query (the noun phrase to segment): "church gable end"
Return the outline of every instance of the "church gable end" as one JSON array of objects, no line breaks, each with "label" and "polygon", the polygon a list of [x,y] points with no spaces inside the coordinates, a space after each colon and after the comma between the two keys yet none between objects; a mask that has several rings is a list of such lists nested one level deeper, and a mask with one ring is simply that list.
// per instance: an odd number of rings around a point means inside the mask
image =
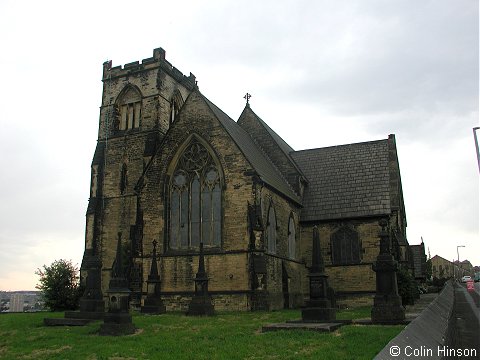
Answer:
[{"label": "church gable end", "polygon": [[238,123],[249,135],[262,150],[281,173],[290,186],[294,189],[297,194],[301,195],[302,186],[299,182],[305,182],[305,179],[300,170],[292,159],[290,153],[294,151],[291,147],[260,118],[253,112],[249,104],[247,104],[239,118]]}]

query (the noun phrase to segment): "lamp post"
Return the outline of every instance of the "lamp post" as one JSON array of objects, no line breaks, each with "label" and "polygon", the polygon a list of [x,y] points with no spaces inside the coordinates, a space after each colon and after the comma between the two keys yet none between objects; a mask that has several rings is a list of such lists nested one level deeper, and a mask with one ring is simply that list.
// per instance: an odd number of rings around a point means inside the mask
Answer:
[{"label": "lamp post", "polygon": [[474,139],[475,143],[475,147],[477,158],[477,162],[480,172],[480,160],[479,147],[478,142],[477,135],[476,131],[480,129],[480,127],[474,127],[473,130]]},{"label": "lamp post", "polygon": [[[459,249],[460,247],[464,248],[466,246],[462,245],[458,245],[457,248],[457,268],[460,268],[459,255]],[[457,281],[458,279],[458,270],[457,272]]]}]

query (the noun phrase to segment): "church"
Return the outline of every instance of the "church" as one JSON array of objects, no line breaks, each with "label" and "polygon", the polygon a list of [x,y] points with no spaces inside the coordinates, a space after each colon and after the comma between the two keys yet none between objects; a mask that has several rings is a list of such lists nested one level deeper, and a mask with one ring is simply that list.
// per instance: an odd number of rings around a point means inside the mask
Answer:
[{"label": "church", "polygon": [[140,307],[147,293],[147,279],[152,261],[153,242],[157,242],[156,259],[161,282],[161,297],[169,311],[185,310],[194,292],[194,278],[199,264],[199,248],[202,243],[209,289],[216,310],[253,311],[301,307],[308,296],[308,271],[311,261],[313,226],[319,229],[322,254],[331,286],[335,292],[338,305],[370,305],[377,286],[372,265],[379,253],[380,220],[388,220],[392,252],[398,261],[409,264],[409,248],[406,236],[406,219],[399,165],[394,134],[375,141],[296,151],[253,111],[246,96],[246,105],[236,122],[200,92],[194,74],[185,75],[166,60],[165,50],[154,49],[152,57],[115,67],[109,61],[103,64],[103,88],[97,145],[92,160],[90,195],[86,216],[85,250],[81,268],[83,277],[95,261],[99,260],[101,291],[106,295],[118,242],[123,250],[123,265],[131,293],[131,304]]}]

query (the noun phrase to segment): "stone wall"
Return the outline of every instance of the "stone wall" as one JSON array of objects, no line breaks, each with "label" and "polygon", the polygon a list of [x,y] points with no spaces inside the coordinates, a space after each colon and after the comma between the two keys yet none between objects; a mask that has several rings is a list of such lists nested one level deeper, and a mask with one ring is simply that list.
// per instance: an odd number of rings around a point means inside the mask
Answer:
[{"label": "stone wall", "polygon": [[[373,300],[373,296],[376,290],[376,278],[375,273],[372,269],[372,265],[379,253],[379,233],[381,228],[378,222],[379,218],[368,218],[364,219],[353,219],[349,221],[338,221],[324,222],[316,224],[319,230],[322,255],[325,263],[329,284],[335,291],[339,297],[338,305],[343,306],[356,306],[371,305]],[[340,265],[332,265],[332,258],[331,239],[333,234],[343,226],[347,226],[357,232],[360,243],[360,263],[356,264]],[[311,264],[311,258],[313,230],[313,224],[302,224],[300,240],[300,248],[302,252],[300,256],[301,260],[306,262],[309,267]]]}]

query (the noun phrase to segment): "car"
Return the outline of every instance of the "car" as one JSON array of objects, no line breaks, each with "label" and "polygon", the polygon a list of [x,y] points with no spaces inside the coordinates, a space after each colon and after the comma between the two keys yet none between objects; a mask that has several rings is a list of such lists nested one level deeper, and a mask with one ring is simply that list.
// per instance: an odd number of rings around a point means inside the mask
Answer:
[{"label": "car", "polygon": [[474,280],[475,282],[479,282],[480,280],[480,272],[476,272],[478,273],[475,273]]},{"label": "car", "polygon": [[464,283],[465,283],[469,281],[473,281],[472,280],[471,276],[465,275],[467,276],[463,276],[461,280],[463,284]]}]

